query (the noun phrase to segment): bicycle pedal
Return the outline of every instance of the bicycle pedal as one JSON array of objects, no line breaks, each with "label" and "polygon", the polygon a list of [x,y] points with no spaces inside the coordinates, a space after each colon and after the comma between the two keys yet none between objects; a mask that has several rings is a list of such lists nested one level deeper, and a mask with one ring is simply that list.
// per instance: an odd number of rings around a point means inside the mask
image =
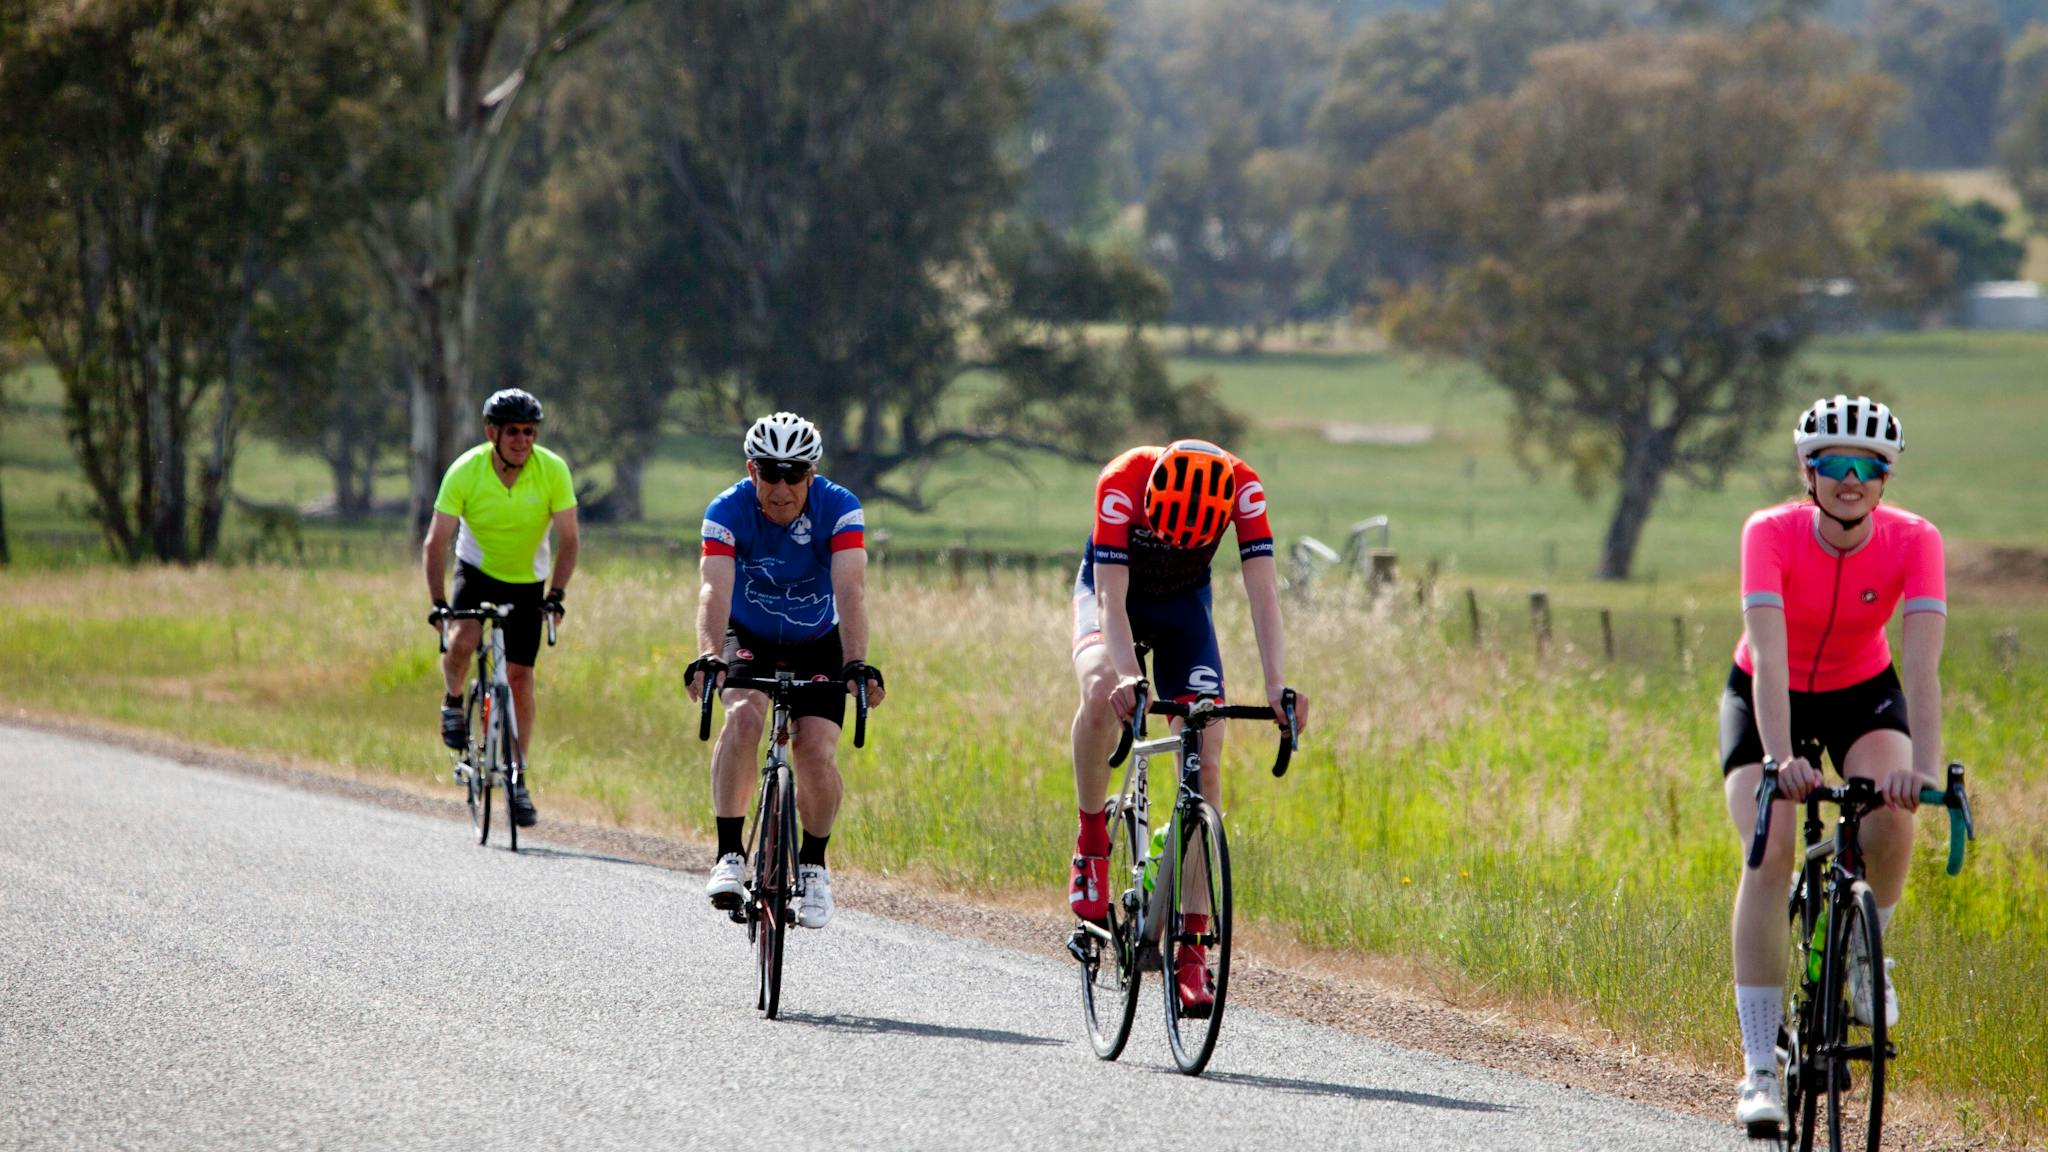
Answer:
[{"label": "bicycle pedal", "polygon": [[1780,1125],[1774,1121],[1763,1121],[1745,1125],[1748,1139],[1775,1141],[1780,1140]]},{"label": "bicycle pedal", "polygon": [[459,761],[453,766],[452,775],[456,783],[467,785],[472,780],[472,770],[467,761]]},{"label": "bicycle pedal", "polygon": [[744,908],[739,907],[735,907],[727,911],[728,918],[736,924],[745,925],[748,921]]}]

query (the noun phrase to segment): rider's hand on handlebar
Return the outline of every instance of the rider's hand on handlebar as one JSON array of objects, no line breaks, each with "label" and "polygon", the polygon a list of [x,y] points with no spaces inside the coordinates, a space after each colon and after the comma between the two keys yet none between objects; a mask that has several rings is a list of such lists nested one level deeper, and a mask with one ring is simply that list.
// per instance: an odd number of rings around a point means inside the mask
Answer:
[{"label": "rider's hand on handlebar", "polygon": [[563,601],[564,593],[561,588],[551,588],[547,593],[542,604],[543,611],[551,615],[558,624],[566,614],[566,609]]},{"label": "rider's hand on handlebar", "polygon": [[1921,777],[1910,768],[1899,768],[1877,783],[1888,807],[1914,813],[1920,805],[1920,788],[1925,787],[1940,789],[1940,782]]},{"label": "rider's hand on handlebar", "polygon": [[1778,793],[1782,798],[1796,802],[1804,800],[1812,790],[1823,782],[1822,773],[1803,757],[1794,757],[1780,766],[1778,777]]},{"label": "rider's hand on handlebar", "polygon": [[[1287,730],[1287,720],[1283,703],[1283,696],[1288,690],[1285,685],[1269,685],[1267,689],[1269,705],[1273,710],[1276,724],[1284,734]],[[1306,732],[1309,726],[1309,699],[1305,692],[1297,689],[1293,691],[1295,723],[1295,733],[1297,737]]]},{"label": "rider's hand on handlebar", "polygon": [[850,695],[855,692],[857,684],[864,679],[867,686],[867,704],[871,710],[880,705],[886,696],[885,681],[880,671],[863,661],[847,661],[842,670],[841,677]]},{"label": "rider's hand on handlebar", "polygon": [[1132,722],[1137,704],[1137,687],[1144,682],[1142,676],[1124,676],[1119,679],[1109,692],[1108,702],[1120,722],[1127,726]]},{"label": "rider's hand on handlebar", "polygon": [[707,653],[691,663],[685,670],[685,685],[689,698],[694,702],[701,701],[705,694],[705,680],[708,675],[711,679],[710,691],[717,691],[723,680],[728,665],[717,655]]},{"label": "rider's hand on handlebar", "polygon": [[443,615],[451,609],[445,600],[435,599],[432,604],[427,620],[428,625],[438,630],[443,626]]}]

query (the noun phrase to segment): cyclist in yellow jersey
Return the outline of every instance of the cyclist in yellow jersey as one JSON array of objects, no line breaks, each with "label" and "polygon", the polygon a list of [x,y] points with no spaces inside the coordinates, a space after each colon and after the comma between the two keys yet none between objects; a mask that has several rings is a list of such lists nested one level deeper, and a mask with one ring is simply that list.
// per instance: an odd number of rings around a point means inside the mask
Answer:
[{"label": "cyclist in yellow jersey", "polygon": [[[502,623],[506,644],[506,672],[512,691],[522,757],[532,737],[535,712],[533,665],[539,648],[543,611],[560,620],[565,590],[576,564],[579,542],[575,495],[568,466],[560,456],[535,443],[544,414],[539,401],[521,389],[505,389],[491,395],[483,409],[487,441],[458,457],[444,477],[435,502],[433,521],[423,548],[423,570],[434,609],[428,620],[438,626],[440,612],[451,606],[443,593],[451,542],[457,559],[453,606],[461,610],[485,603],[514,605],[515,613]],[[446,692],[441,712],[442,738],[450,748],[462,749],[468,737],[461,696],[470,661],[481,639],[481,624],[469,619],[453,625],[443,665]],[[523,783],[512,790],[511,805],[515,824],[531,827],[538,815]]]}]

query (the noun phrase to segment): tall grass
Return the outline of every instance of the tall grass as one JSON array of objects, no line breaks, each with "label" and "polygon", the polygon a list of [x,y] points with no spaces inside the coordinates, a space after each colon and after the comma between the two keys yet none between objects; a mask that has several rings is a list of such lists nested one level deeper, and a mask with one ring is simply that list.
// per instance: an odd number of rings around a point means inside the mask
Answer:
[{"label": "tall grass", "polygon": [[[1739,845],[1723,811],[1714,756],[1714,704],[1734,620],[1718,621],[1689,668],[1666,654],[1611,665],[1558,642],[1540,666],[1519,633],[1489,624],[1488,645],[1472,649],[1456,602],[1438,616],[1338,597],[1290,616],[1290,668],[1313,699],[1316,727],[1286,780],[1269,777],[1270,730],[1236,725],[1225,780],[1241,910],[1312,945],[1364,952],[1439,975],[1449,994],[1516,1004],[1697,1060],[1733,1060],[1725,937]],[[414,614],[415,575],[245,570],[0,574],[0,699],[438,786],[447,771],[431,717],[438,682],[433,634]],[[893,687],[863,752],[841,749],[850,799],[835,840],[840,861],[967,890],[1041,893],[1055,907],[1074,810],[1066,731],[1072,710],[1064,589],[1044,574],[964,589],[888,576],[872,594],[877,653]],[[2048,1137],[2048,907],[2048,732],[2041,717],[2048,667],[2039,654],[2048,611],[1958,607],[1945,674],[1949,749],[1971,765],[1980,837],[1962,877],[1941,876],[1940,822],[1924,818],[1910,893],[1892,932],[1908,1017],[1895,1084],[1968,1127],[2016,1139]],[[535,781],[544,810],[664,830],[702,832],[708,827],[706,753],[676,686],[693,648],[694,575],[621,564],[581,580],[562,647],[544,655]],[[1220,595],[1219,625],[1239,683],[1256,662],[1240,596]],[[2019,623],[2030,641],[2016,664],[1995,657],[1990,632]]]}]

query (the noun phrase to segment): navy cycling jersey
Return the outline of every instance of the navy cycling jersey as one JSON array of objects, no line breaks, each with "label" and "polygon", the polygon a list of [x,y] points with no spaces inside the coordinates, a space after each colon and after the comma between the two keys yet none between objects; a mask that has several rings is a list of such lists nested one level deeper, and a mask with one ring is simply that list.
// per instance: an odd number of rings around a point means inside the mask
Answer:
[{"label": "navy cycling jersey", "polygon": [[762,512],[753,479],[743,479],[715,497],[708,506],[702,526],[702,554],[735,557],[736,576],[730,618],[749,633],[779,644],[799,643],[823,636],[839,622],[831,581],[831,557],[836,552],[864,547],[864,514],[858,498],[847,489],[815,474],[810,481],[804,510],[788,525],[777,525]]}]

